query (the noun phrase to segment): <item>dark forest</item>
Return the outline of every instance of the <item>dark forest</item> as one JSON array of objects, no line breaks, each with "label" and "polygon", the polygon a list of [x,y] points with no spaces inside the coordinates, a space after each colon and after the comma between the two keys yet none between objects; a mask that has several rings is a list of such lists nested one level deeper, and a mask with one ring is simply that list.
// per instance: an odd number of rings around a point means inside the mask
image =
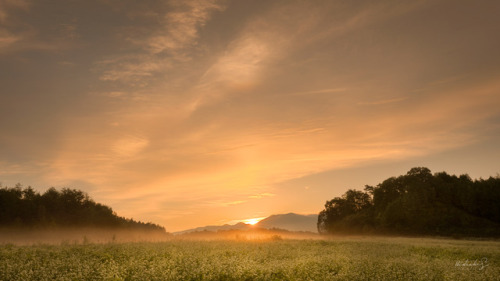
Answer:
[{"label": "dark forest", "polygon": [[118,216],[110,207],[96,202],[88,196],[85,192],[74,189],[64,188],[59,191],[54,188],[50,188],[45,193],[41,194],[30,187],[24,188],[19,184],[14,187],[0,187],[0,225],[4,227],[38,228],[63,227],[99,227],[141,230],[151,230],[165,232],[164,228],[156,224],[137,221]]},{"label": "dark forest", "polygon": [[341,196],[326,202],[324,210],[320,212],[318,219],[318,232],[326,234],[384,234],[407,235],[426,235],[496,237],[500,236],[500,177],[491,177],[487,179],[472,180],[467,174],[458,176],[450,175],[445,172],[432,174],[428,168],[422,167],[413,168],[405,175],[388,178],[376,186],[365,186],[364,191],[350,189]]}]

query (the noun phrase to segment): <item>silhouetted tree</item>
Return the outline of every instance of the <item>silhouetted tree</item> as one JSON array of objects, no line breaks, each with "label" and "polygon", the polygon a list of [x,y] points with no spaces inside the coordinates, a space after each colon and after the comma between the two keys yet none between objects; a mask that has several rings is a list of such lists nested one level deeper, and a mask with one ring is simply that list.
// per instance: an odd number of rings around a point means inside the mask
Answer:
[{"label": "silhouetted tree", "polygon": [[41,195],[30,187],[24,188],[19,184],[12,188],[0,186],[0,226],[33,227],[70,226],[86,226],[107,227],[136,228],[160,231],[165,232],[164,228],[156,224],[140,222],[117,216],[110,207],[94,202],[87,194],[80,190],[65,188],[59,191],[54,188],[51,188]]},{"label": "silhouetted tree", "polygon": [[343,219],[349,216],[357,213],[372,206],[371,199],[370,195],[364,192],[354,190],[350,189],[341,197],[337,197],[325,203],[325,210],[321,211],[318,217],[318,232],[323,233],[332,231]]},{"label": "silhouetted tree", "polygon": [[500,235],[500,177],[472,181],[468,175],[454,176],[441,172],[433,175],[429,169],[424,167],[411,168],[406,175],[388,178],[376,186],[365,186],[365,192],[349,190],[341,197],[337,197],[326,202],[324,210],[320,212],[318,219],[318,229],[319,233],[364,232],[395,233],[402,234],[421,234],[495,236]]}]

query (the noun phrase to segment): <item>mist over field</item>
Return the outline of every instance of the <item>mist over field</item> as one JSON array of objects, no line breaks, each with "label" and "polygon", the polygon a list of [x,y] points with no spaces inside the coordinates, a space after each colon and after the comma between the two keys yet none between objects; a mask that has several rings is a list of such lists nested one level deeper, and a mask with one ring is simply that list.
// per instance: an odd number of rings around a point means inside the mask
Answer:
[{"label": "mist over field", "polygon": [[162,233],[145,230],[130,230],[107,228],[83,227],[79,228],[57,227],[45,229],[0,228],[0,244],[31,245],[38,245],[42,244],[53,245],[76,244],[86,244],[95,243],[99,244],[106,243],[147,242],[152,242],[165,241],[170,239],[170,235],[166,233]]}]

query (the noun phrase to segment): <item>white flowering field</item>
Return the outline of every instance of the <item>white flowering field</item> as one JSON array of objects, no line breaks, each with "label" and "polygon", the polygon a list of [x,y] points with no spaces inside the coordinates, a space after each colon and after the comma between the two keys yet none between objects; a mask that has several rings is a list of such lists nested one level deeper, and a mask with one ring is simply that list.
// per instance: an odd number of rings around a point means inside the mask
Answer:
[{"label": "white flowering field", "polygon": [[433,239],[393,238],[343,238],[330,240],[224,241],[182,241],[176,240],[161,242],[127,243],[84,244],[38,245],[25,246],[0,245],[0,280],[500,280],[500,241],[472,241]]}]

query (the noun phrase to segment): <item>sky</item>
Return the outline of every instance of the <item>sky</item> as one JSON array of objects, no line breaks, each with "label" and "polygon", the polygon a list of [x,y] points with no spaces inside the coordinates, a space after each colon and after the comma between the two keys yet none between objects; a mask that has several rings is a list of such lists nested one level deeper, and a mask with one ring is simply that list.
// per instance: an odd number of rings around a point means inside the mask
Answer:
[{"label": "sky", "polygon": [[500,174],[500,76],[500,2],[443,0],[423,1],[184,0],[91,0],[0,0],[0,181],[4,187],[20,183],[42,192],[51,187],[81,189],[96,201],[111,206],[118,215],[161,224],[170,232],[199,226],[231,223],[283,213],[313,214],[322,210],[325,202],[351,189],[363,189],[366,184],[375,185],[387,178],[404,174],[413,167],[424,166],[435,172],[445,171],[451,174],[468,174],[473,178],[486,178]]}]

